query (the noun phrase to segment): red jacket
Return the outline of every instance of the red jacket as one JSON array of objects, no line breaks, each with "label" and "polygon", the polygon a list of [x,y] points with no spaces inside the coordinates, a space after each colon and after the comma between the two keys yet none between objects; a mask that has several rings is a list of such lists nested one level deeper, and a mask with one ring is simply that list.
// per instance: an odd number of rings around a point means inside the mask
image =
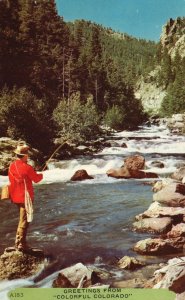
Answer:
[{"label": "red jacket", "polygon": [[9,188],[11,200],[16,203],[24,203],[25,199],[25,183],[27,188],[27,189],[32,200],[32,202],[34,198],[34,194],[32,181],[36,183],[42,180],[43,176],[42,174],[37,174],[33,168],[33,167],[24,162],[20,159],[18,159],[12,163],[9,168],[9,172],[8,174],[10,182],[10,186]]}]

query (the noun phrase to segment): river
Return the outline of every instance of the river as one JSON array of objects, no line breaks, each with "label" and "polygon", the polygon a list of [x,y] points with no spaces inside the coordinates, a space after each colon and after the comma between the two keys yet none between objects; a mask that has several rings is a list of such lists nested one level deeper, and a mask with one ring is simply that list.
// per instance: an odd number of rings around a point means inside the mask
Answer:
[{"label": "river", "polygon": [[[150,182],[154,179],[133,180],[117,179],[107,177],[106,171],[111,168],[120,167],[123,163],[124,158],[129,155],[140,154],[145,156],[147,170],[158,174],[160,178],[167,177],[180,166],[184,164],[185,137],[171,134],[165,126],[161,126],[141,127],[136,131],[125,131],[114,134],[112,138],[119,146],[106,148],[101,152],[91,157],[82,157],[50,164],[49,170],[44,171],[44,180],[35,186],[35,205],[34,220],[29,229],[28,236],[29,243],[33,246],[41,248],[52,257],[53,266],[42,275],[42,282],[33,284],[33,279],[27,280],[16,280],[12,282],[4,281],[0,283],[0,288],[7,289],[11,286],[27,286],[31,285],[50,286],[52,274],[57,271],[74,263],[81,262],[85,264],[97,265],[110,270],[115,278],[124,278],[124,271],[117,270],[114,264],[116,259],[126,255],[137,256],[132,250],[133,245],[139,240],[152,235],[140,234],[132,231],[132,224],[136,215],[144,211],[151,204],[153,195]],[[15,233],[18,220],[17,210],[15,206],[7,202],[3,202],[0,206],[1,223],[0,230],[1,241],[0,246],[1,254],[5,248],[14,244]],[[77,169],[86,169],[89,175],[93,175],[94,179],[81,182],[71,182],[70,178]],[[152,162],[157,160],[164,163],[164,168],[152,167]],[[7,182],[7,177],[0,176],[1,185]],[[119,147],[126,142],[127,148]]]}]

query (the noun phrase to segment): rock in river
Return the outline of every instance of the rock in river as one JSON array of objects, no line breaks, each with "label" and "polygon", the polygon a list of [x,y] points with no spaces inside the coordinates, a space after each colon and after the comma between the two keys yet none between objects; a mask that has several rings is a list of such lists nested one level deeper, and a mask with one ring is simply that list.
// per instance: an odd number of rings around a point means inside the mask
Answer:
[{"label": "rock in river", "polygon": [[140,267],[143,267],[144,265],[144,264],[135,258],[133,257],[125,256],[118,261],[118,266],[122,269],[134,270]]},{"label": "rock in river", "polygon": [[141,254],[154,255],[163,255],[175,253],[182,253],[183,251],[184,246],[185,242],[185,237],[180,237],[176,238],[165,239],[161,238],[150,238],[137,242],[134,248],[135,251]]},{"label": "rock in river", "polygon": [[139,155],[133,155],[135,156],[130,156],[125,159],[124,162],[124,166],[129,170],[140,170],[144,168],[145,164],[145,158],[143,156]]},{"label": "rock in river", "polygon": [[143,156],[137,155],[133,155],[135,156],[130,156],[125,159],[124,161],[124,165],[119,168],[113,169],[108,170],[106,173],[109,177],[129,179],[133,178],[137,179],[150,178],[158,178],[158,175],[154,173],[150,172],[146,172],[140,169],[144,168],[145,163],[145,159]]},{"label": "rock in river", "polygon": [[163,162],[159,161],[153,161],[151,164],[152,167],[160,168],[164,168],[164,166],[165,166]]},{"label": "rock in river", "polygon": [[154,173],[150,172],[145,172],[141,170],[128,170],[124,165],[123,167],[115,169],[111,169],[106,172],[106,173],[109,177],[120,178],[129,179],[133,178],[137,179],[150,178],[158,178],[158,175]]},{"label": "rock in river", "polygon": [[180,223],[185,217],[185,208],[179,207],[169,207],[159,203],[160,202],[154,202],[152,203],[147,210],[140,214],[136,216],[136,220],[140,220],[146,218],[152,218],[165,217],[169,217],[177,219],[178,219]]},{"label": "rock in river", "polygon": [[165,233],[171,229],[172,225],[172,219],[169,217],[163,217],[161,218],[145,218],[133,223],[134,230],[141,232],[162,233]]},{"label": "rock in river", "polygon": [[70,287],[75,288],[84,287],[88,287],[100,281],[100,278],[91,270],[81,263],[77,263],[77,264],[70,267],[64,269],[60,271],[57,277],[53,282],[53,287],[58,287],[62,288],[66,287],[66,288]]},{"label": "rock in river", "polygon": [[41,250],[30,252],[30,254],[21,252],[19,251],[15,251],[14,248],[10,249],[11,248],[7,248],[7,251],[6,248],[4,252],[0,257],[0,279],[11,279],[26,278],[36,274],[40,271],[41,271],[43,267],[46,263],[46,260],[42,251]]},{"label": "rock in river", "polygon": [[81,170],[79,170],[75,172],[75,173],[71,178],[72,181],[80,181],[88,179],[93,179],[93,177],[88,175],[87,171],[83,169]]},{"label": "rock in river", "polygon": [[161,203],[171,207],[185,207],[185,195],[181,194],[177,192],[176,193],[177,187],[177,183],[170,183],[172,184],[168,185],[162,189],[158,192],[153,195],[153,200]]}]

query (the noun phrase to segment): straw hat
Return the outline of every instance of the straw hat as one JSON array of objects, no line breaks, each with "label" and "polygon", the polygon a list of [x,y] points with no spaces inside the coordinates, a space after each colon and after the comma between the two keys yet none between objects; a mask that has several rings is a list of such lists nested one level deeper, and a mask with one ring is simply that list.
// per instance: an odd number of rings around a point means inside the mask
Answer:
[{"label": "straw hat", "polygon": [[27,155],[29,152],[29,148],[30,150],[29,146],[24,143],[19,143],[21,144],[18,144],[16,149],[14,151],[15,154],[25,156],[23,155]]}]

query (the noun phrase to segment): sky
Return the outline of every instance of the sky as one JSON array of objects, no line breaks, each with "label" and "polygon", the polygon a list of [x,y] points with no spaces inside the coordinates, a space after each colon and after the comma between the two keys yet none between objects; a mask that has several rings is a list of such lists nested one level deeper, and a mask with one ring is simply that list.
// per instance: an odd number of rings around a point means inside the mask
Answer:
[{"label": "sky", "polygon": [[159,41],[162,28],[170,18],[176,19],[178,17],[185,17],[185,0],[55,0],[59,15],[63,16],[64,21],[73,21],[77,19],[82,19],[91,21],[104,26],[105,27],[110,27],[114,30],[122,33],[126,33],[137,38],[143,38],[148,40]]}]

